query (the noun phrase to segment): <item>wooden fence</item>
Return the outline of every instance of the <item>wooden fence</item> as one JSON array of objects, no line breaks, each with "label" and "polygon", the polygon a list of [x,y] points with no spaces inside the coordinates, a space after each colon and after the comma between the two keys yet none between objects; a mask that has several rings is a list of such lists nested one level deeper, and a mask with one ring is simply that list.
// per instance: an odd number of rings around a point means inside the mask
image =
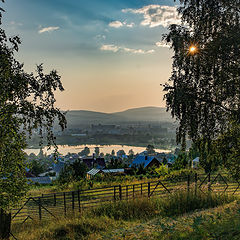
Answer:
[{"label": "wooden fence", "polygon": [[149,197],[156,196],[163,197],[167,194],[170,194],[174,191],[186,189],[194,189],[194,191],[200,191],[225,192],[229,194],[240,194],[240,184],[236,181],[227,177],[226,175],[216,174],[200,175],[196,174],[180,178],[179,177],[165,180],[159,180],[129,185],[118,185],[107,187],[90,189],[88,190],[81,190],[48,194],[44,194],[38,197],[32,197],[28,198],[21,208],[12,211],[12,222],[21,222],[23,223],[29,220],[41,220],[53,217],[66,216],[70,214],[80,213],[85,210],[108,202],[112,202],[124,200],[129,200],[144,197],[151,198]]}]

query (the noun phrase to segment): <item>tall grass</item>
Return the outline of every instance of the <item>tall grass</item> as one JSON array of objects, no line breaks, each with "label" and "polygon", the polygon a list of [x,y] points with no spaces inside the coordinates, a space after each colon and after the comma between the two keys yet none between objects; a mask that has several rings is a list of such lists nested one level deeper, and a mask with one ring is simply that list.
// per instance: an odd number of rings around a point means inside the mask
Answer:
[{"label": "tall grass", "polygon": [[227,203],[232,202],[236,198],[232,196],[219,194],[198,192],[196,195],[194,191],[179,190],[163,197],[158,196],[150,199],[144,198],[126,201],[126,200],[119,201],[102,205],[90,210],[86,210],[81,216],[77,216],[70,218],[60,218],[59,220],[46,222],[42,222],[38,224],[34,223],[30,223],[19,226],[15,226],[14,233],[19,240],[23,239],[26,240],[40,239],[44,240],[49,239],[49,240],[56,239],[94,239],[93,235],[102,232],[108,232],[123,225],[128,221],[141,220],[147,220],[158,216],[165,217],[180,215],[197,209],[210,208]]},{"label": "tall grass", "polygon": [[161,215],[166,216],[170,216],[182,214],[190,212],[199,209],[204,209],[211,208],[228,203],[229,203],[235,200],[236,198],[235,196],[221,193],[201,192],[202,191],[198,191],[196,194],[193,190],[188,191],[184,190],[186,191],[177,191],[172,195],[168,195],[168,196],[164,202],[160,207],[160,209]]},{"label": "tall grass", "polygon": [[69,240],[73,239],[80,240],[89,237],[89,239],[95,239],[90,237],[90,236],[100,232],[104,232],[110,229],[120,227],[117,223],[111,219],[106,217],[98,217],[92,218],[85,216],[80,217],[72,218],[62,218],[52,221],[44,221],[36,223],[32,222],[29,222],[22,225],[12,226],[14,227],[13,232],[14,236],[19,240]]},{"label": "tall grass", "polygon": [[121,219],[125,220],[138,219],[143,219],[150,218],[157,215],[166,216],[171,216],[178,215],[193,211],[197,209],[211,208],[227,203],[234,201],[236,199],[233,195],[228,195],[212,193],[206,193],[200,192],[196,193],[193,191],[181,190],[183,191],[178,190],[166,196],[162,197],[157,197],[150,199],[145,198],[132,200],[128,201],[118,201],[114,203],[110,203],[102,205],[92,210],[92,213],[96,216],[102,216],[104,215],[113,218],[117,220]]}]

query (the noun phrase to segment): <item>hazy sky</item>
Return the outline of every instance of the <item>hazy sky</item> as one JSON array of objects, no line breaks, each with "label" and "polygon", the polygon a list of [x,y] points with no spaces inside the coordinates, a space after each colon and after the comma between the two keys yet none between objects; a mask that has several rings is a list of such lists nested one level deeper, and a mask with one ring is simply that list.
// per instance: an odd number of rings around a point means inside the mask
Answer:
[{"label": "hazy sky", "polygon": [[65,110],[72,109],[83,109],[110,112],[114,112],[136,107],[149,106],[164,106],[162,88],[160,84],[167,81],[171,71],[171,50],[161,43],[162,34],[167,32],[167,25],[180,22],[176,12],[176,3],[172,0],[94,0],[89,1],[79,0],[7,0],[3,6],[6,11],[3,18],[4,27],[10,35],[17,34],[22,38],[22,44],[17,58],[25,64],[25,69],[30,72],[34,71],[36,64],[43,63],[46,70],[57,69],[62,78],[65,91],[57,95],[57,105]]}]

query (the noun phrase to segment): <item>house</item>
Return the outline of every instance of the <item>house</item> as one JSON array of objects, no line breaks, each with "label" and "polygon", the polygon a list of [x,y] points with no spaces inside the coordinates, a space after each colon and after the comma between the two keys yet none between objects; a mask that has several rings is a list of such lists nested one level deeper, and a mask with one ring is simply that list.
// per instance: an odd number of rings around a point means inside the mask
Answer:
[{"label": "house", "polygon": [[53,172],[57,173],[56,174],[56,176],[59,176],[60,173],[64,168],[66,164],[65,162],[61,161],[57,162],[59,163],[54,163],[53,166]]},{"label": "house", "polygon": [[192,160],[192,168],[198,168],[199,166],[199,157],[196,157],[196,158]]},{"label": "house", "polygon": [[53,180],[56,180],[56,177],[36,177],[34,178],[30,177],[32,178],[27,178],[28,182],[28,184],[34,183],[43,184],[51,184]]},{"label": "house", "polygon": [[170,166],[174,163],[176,158],[177,158],[177,156],[171,153],[157,153],[156,157],[159,161],[160,162],[164,164],[168,164]]},{"label": "house", "polygon": [[144,156],[140,155],[136,157],[130,165],[129,167],[134,167],[139,168],[142,164],[143,168],[158,167],[161,165],[161,164],[158,159],[154,156]]},{"label": "house", "polygon": [[126,171],[123,169],[104,169],[101,171],[105,174],[118,175],[120,175],[122,174]]},{"label": "house", "polygon": [[[56,172],[55,172],[52,170],[45,172],[38,175],[38,177],[52,176],[56,176],[57,175]],[[59,173],[58,174],[59,176]]]},{"label": "house", "polygon": [[147,156],[148,155],[148,151],[146,150],[140,153],[138,154],[142,156]]},{"label": "house", "polygon": [[125,170],[124,172],[124,169],[98,169],[95,168],[91,169],[91,170],[87,172],[87,179],[90,179],[98,174],[102,175],[107,174],[116,175],[120,175],[124,174]]},{"label": "house", "polygon": [[82,159],[83,163],[90,169],[93,168],[102,169],[106,167],[105,160],[104,158],[97,158],[89,157],[91,158],[86,158]]}]

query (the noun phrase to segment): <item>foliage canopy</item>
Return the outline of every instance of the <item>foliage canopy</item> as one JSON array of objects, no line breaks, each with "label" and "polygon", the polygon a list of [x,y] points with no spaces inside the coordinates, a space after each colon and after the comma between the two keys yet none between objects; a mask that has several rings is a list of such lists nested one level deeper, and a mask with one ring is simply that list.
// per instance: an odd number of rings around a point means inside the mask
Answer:
[{"label": "foliage canopy", "polygon": [[[180,125],[177,135],[177,141],[184,143],[187,134],[193,141],[200,138],[212,139],[224,132],[230,121],[240,122],[240,96],[239,92],[240,86],[240,0],[213,0],[209,1],[197,0],[181,0],[182,5],[178,10],[182,17],[183,25],[171,25],[169,34],[164,37],[166,41],[170,43],[174,52],[172,70],[172,75],[165,87],[165,98],[167,102],[168,109],[171,109],[172,115],[180,120]],[[189,47],[193,45],[199,50],[192,54],[189,53]]]},{"label": "foliage canopy", "polygon": [[25,169],[25,156],[23,150],[26,146],[26,133],[31,134],[33,129],[37,129],[42,137],[46,134],[47,141],[49,146],[54,144],[54,139],[52,127],[57,118],[62,130],[66,125],[65,115],[59,109],[55,107],[55,99],[54,92],[57,90],[64,91],[58,72],[54,70],[45,75],[42,64],[37,66],[36,74],[24,72],[23,65],[15,59],[15,54],[18,50],[21,42],[19,37],[15,36],[10,38],[6,35],[5,30],[1,28],[2,20],[2,13],[4,10],[0,7],[0,207],[6,210],[18,202],[19,199],[24,195],[26,190]]},{"label": "foliage canopy", "polygon": [[[214,146],[213,141],[231,131],[231,126],[240,124],[240,17],[240,0],[213,0],[209,1],[201,0],[180,0],[181,6],[178,10],[182,20],[182,25],[171,25],[169,34],[165,35],[164,38],[171,46],[174,52],[172,70],[172,74],[168,82],[163,86],[166,92],[165,97],[168,109],[171,110],[172,116],[177,118],[180,124],[177,133],[177,142],[182,144],[184,149],[186,146],[186,137],[189,137],[193,142],[197,144],[202,151],[202,163],[205,157],[204,169],[210,171],[216,163],[214,156],[207,160],[207,155],[213,150]],[[217,156],[224,156],[220,148]],[[230,138],[231,142],[236,140]]]}]

